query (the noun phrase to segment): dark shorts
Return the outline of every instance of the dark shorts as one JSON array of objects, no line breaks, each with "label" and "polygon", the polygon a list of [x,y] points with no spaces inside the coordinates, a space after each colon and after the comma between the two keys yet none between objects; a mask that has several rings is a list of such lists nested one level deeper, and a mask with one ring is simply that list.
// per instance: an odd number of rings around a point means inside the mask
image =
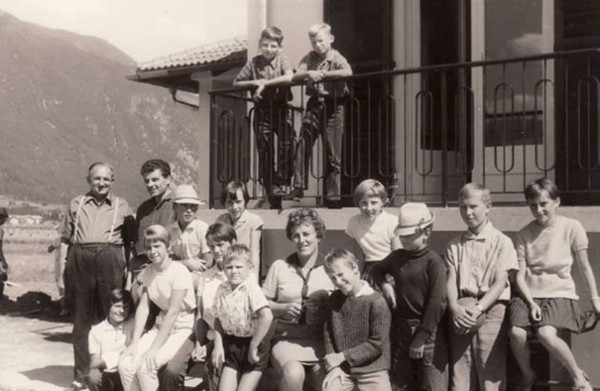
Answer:
[{"label": "dark shorts", "polygon": [[529,307],[522,298],[516,297],[510,300],[509,313],[510,326],[536,329],[545,326],[552,326],[558,329],[566,329],[575,332],[579,332],[581,315],[578,301],[564,298],[535,298],[534,301],[540,306],[542,314],[541,320],[537,322],[531,319]]},{"label": "dark shorts", "polygon": [[225,353],[225,359],[224,366],[229,367],[239,372],[245,373],[255,371],[263,372],[267,368],[269,360],[270,344],[266,337],[258,347],[259,362],[252,364],[248,361],[249,346],[252,338],[250,337],[239,337],[225,334],[223,337],[223,345]]}]

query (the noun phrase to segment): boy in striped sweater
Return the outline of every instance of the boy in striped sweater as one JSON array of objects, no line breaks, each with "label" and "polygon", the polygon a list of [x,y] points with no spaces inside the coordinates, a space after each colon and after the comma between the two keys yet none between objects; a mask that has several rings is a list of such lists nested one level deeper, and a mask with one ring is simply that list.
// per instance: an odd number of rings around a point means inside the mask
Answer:
[{"label": "boy in striped sweater", "polygon": [[326,352],[323,362],[327,372],[322,389],[328,391],[338,390],[385,391],[391,390],[389,377],[390,357],[389,335],[391,316],[385,299],[377,292],[373,290],[367,282],[361,279],[357,258],[350,252],[343,249],[334,249],[325,258],[324,268],[337,290],[332,293],[329,299],[329,312],[324,329]]}]

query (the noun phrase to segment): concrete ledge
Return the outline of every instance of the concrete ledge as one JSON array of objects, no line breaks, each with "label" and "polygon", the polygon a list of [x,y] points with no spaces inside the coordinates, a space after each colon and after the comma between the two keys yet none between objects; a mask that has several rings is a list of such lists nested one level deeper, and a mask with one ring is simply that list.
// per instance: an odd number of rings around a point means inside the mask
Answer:
[{"label": "concrete ledge", "polygon": [[[517,231],[533,219],[527,206],[498,206],[491,209],[490,218],[496,228],[505,231]],[[569,206],[559,207],[559,214],[579,220],[588,232],[600,232],[600,206],[579,206],[575,207]],[[431,207],[432,212],[436,215],[434,230],[451,231],[461,231],[466,228],[462,221],[457,207],[442,208],[438,207]],[[351,217],[359,212],[357,208],[327,209],[318,207],[319,214],[325,221],[328,230],[345,230],[348,221]],[[252,212],[260,216],[265,222],[264,229],[284,229],[289,215],[294,209],[275,210],[257,209],[251,209]],[[198,210],[199,217],[209,224],[215,221],[218,215],[225,213],[225,209]],[[396,216],[399,210],[398,206],[385,209]]]}]

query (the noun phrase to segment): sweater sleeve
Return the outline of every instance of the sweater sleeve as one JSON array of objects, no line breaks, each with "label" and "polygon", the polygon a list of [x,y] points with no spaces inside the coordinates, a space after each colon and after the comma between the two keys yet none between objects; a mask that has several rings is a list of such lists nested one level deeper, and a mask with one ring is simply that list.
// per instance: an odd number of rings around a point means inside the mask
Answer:
[{"label": "sweater sleeve", "polygon": [[369,321],[370,327],[369,334],[369,338],[365,341],[353,347],[348,349],[343,352],[347,362],[352,367],[362,366],[376,359],[383,354],[384,350],[389,343],[389,338],[391,315],[386,302],[378,293],[376,298],[371,304],[369,312]]},{"label": "sweater sleeve", "polygon": [[427,289],[428,295],[425,300],[423,315],[421,318],[421,323],[415,334],[414,339],[425,342],[436,329],[443,316],[446,306],[447,299],[446,295],[447,275],[443,260],[436,254],[432,252],[430,256],[432,258],[428,261],[427,270],[429,285]]},{"label": "sweater sleeve", "polygon": [[332,323],[332,316],[331,305],[332,297],[330,296],[327,303],[327,313],[326,320],[323,324],[323,331],[325,347],[326,354],[334,353],[335,351],[332,339],[332,333],[330,330]]},{"label": "sweater sleeve", "polygon": [[391,274],[391,269],[395,256],[397,250],[390,253],[389,255],[379,262],[376,262],[375,265],[371,268],[370,273],[376,286],[380,287],[386,280],[386,274]]}]

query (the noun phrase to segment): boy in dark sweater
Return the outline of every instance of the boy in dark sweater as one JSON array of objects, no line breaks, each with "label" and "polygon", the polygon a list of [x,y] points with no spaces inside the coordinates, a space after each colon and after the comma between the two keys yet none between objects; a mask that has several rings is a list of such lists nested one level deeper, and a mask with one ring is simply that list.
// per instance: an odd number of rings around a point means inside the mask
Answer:
[{"label": "boy in dark sweater", "polygon": [[361,279],[357,258],[345,249],[334,249],[325,257],[324,268],[337,290],[332,293],[329,299],[329,313],[324,327],[326,354],[322,361],[327,373],[321,389],[329,391],[336,390],[386,391],[391,389],[388,371],[390,366],[389,331],[391,315],[384,298],[370,287],[368,283]]},{"label": "boy in dark sweater", "polygon": [[[391,372],[392,384],[400,389],[439,390],[447,391],[448,387],[446,345],[441,321],[446,307],[446,292],[447,274],[444,261],[439,255],[427,247],[427,241],[431,234],[434,216],[424,203],[405,203],[400,209],[398,225],[395,232],[399,237],[403,248],[394,251],[371,269],[374,281],[381,289],[393,310],[391,331]],[[387,281],[386,275],[393,276],[395,283],[395,287]]]}]

